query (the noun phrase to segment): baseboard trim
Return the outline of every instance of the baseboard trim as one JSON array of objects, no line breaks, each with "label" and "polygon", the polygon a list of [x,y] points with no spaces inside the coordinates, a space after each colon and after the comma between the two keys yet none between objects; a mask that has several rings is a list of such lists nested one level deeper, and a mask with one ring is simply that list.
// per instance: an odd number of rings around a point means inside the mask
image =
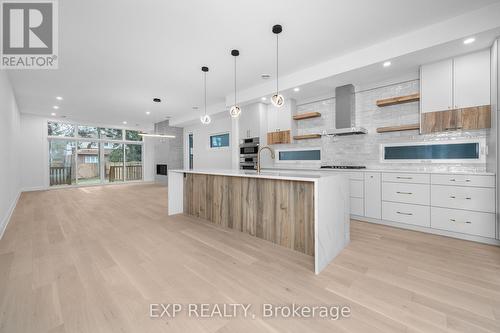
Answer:
[{"label": "baseboard trim", "polygon": [[351,215],[351,219],[356,220],[389,226],[398,228],[426,233],[454,238],[464,240],[487,244],[492,245],[500,246],[500,240],[478,236],[463,234],[455,232],[425,227],[395,222],[354,215]]},{"label": "baseboard trim", "polygon": [[2,220],[0,226],[0,240],[2,239],[5,231],[9,223],[13,213],[21,195],[22,191],[18,191],[16,197],[9,208],[9,209],[6,215]]}]

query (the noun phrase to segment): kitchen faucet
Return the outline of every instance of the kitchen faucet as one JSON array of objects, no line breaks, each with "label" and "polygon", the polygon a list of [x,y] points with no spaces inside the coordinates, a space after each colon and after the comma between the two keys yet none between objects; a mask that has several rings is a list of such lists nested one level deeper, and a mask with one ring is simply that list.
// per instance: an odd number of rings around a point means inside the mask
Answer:
[{"label": "kitchen faucet", "polygon": [[262,146],[264,147],[259,147],[257,155],[257,173],[260,173],[261,171],[261,163],[260,154],[262,150],[267,149],[271,152],[271,158],[274,159],[275,157],[275,153],[273,149],[269,146]]}]

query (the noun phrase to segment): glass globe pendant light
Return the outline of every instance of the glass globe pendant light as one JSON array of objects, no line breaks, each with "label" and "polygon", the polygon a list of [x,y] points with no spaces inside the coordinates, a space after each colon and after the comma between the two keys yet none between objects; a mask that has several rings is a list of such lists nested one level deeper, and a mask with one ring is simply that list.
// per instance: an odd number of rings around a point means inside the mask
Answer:
[{"label": "glass globe pendant light", "polygon": [[279,35],[282,31],[282,26],[280,25],[275,25],[272,27],[272,31],[276,36],[276,93],[271,97],[271,101],[274,106],[279,108],[283,106],[285,101],[283,96],[279,93],[278,77],[279,69],[279,46],[278,42],[279,38]]},{"label": "glass globe pendant light", "polygon": [[238,55],[239,57],[239,50],[233,49],[230,54],[234,57],[234,104],[230,109],[230,113],[231,117],[236,118],[241,114],[241,109],[237,104],[236,89],[237,91],[236,84],[236,59]]},{"label": "glass globe pendant light", "polygon": [[203,71],[204,75],[204,111],[205,111],[204,115],[200,117],[200,120],[202,124],[207,125],[211,123],[211,119],[209,115],[207,113],[207,102],[206,81],[206,77],[207,73],[209,70],[209,68],[205,66],[204,66],[200,69]]}]

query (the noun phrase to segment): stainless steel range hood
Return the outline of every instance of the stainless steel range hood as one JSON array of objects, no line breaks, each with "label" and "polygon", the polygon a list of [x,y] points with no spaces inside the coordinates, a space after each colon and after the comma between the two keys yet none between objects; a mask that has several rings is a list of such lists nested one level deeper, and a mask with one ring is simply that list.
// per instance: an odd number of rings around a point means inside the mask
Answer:
[{"label": "stainless steel range hood", "polygon": [[356,127],[355,116],[355,90],[353,84],[341,86],[336,88],[335,113],[335,124],[336,128],[328,132],[328,135],[332,135],[339,136],[346,135],[367,134],[367,129],[360,127]]}]

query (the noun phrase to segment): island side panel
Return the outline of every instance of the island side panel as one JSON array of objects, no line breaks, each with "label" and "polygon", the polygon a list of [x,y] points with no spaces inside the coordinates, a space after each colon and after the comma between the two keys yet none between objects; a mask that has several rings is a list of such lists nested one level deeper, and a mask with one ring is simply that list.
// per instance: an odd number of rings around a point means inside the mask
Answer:
[{"label": "island side panel", "polygon": [[350,225],[349,180],[347,176],[343,175],[328,177],[318,179],[315,191],[316,204],[315,205],[315,252],[315,273],[318,274],[333,260],[350,241],[349,231]]},{"label": "island side panel", "polygon": [[183,199],[184,195],[183,194],[184,190],[183,177],[183,173],[173,172],[169,172],[168,175],[168,215],[171,215],[183,213],[184,209]]},{"label": "island side panel", "polygon": [[223,176],[194,174],[187,174],[185,180],[184,213],[205,219],[213,223],[247,233],[251,235],[309,255],[314,255],[314,186],[312,182]]}]

